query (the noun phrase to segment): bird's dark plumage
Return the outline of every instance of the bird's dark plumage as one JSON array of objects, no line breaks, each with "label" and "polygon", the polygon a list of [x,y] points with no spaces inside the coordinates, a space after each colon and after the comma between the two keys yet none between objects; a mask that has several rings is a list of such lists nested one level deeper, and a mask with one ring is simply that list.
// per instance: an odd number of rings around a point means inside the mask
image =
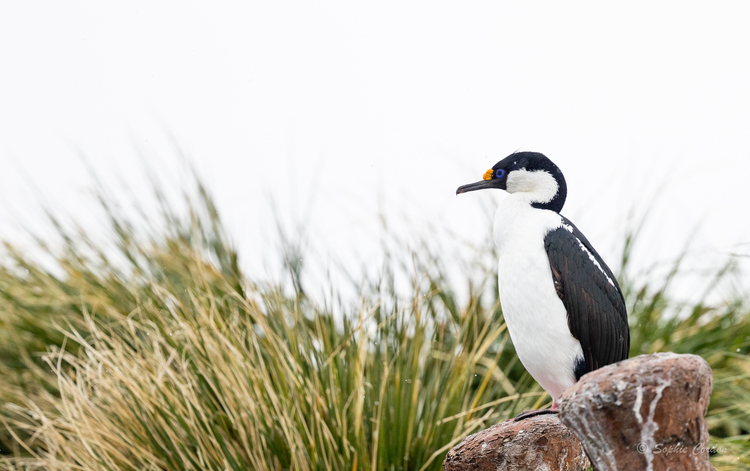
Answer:
[{"label": "bird's dark plumage", "polygon": [[[580,342],[584,354],[585,366],[583,373],[592,371],[606,365],[626,359],[629,353],[630,339],[625,302],[621,291],[613,274],[587,239],[569,220],[561,216],[563,220],[563,226],[549,232],[545,237],[544,244],[549,260],[556,291],[566,308],[570,332]],[[577,380],[581,375],[581,371],[576,371]]]}]

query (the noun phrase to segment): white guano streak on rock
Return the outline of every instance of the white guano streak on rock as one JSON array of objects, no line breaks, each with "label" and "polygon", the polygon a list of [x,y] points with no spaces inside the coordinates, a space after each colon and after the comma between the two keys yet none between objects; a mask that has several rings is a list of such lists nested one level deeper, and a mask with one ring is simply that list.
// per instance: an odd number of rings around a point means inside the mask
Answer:
[{"label": "white guano streak on rock", "polygon": [[639,424],[643,425],[643,421],[642,417],[640,413],[640,409],[642,405],[643,393],[641,385],[638,385],[636,389],[636,399],[633,408],[633,410],[639,423]]},{"label": "white guano streak on rock", "polygon": [[607,469],[613,470],[617,470],[617,467],[614,452],[608,445],[604,434],[600,427],[596,427],[593,431],[589,424],[597,425],[597,422],[587,409],[584,415],[580,416],[580,423],[586,431],[586,435],[596,438],[596,443],[599,445],[596,460],[601,463],[606,463]]},{"label": "white guano streak on rock", "polygon": [[581,431],[585,431],[585,435],[595,438],[594,442],[597,447],[595,456],[589,456],[589,458],[597,463],[597,468],[612,470],[617,470],[617,466],[614,454],[614,450],[609,447],[603,430],[599,427],[591,412],[591,408],[595,407],[600,408],[602,404],[598,398],[600,392],[597,385],[595,383],[591,388],[578,393],[586,398],[583,404],[575,405],[575,412],[568,416],[576,420],[574,429]]},{"label": "white guano streak on rock", "polygon": [[644,424],[640,411],[643,396],[642,383],[637,386],[636,400],[633,409],[638,421],[642,426],[641,431],[641,442],[644,447],[644,456],[647,462],[647,471],[653,471],[653,451],[656,447],[655,433],[659,428],[658,424],[653,420],[657,403],[661,399],[664,389],[671,384],[671,373],[666,381],[659,378],[655,378],[657,383],[655,396],[649,405],[649,411],[647,419]]},{"label": "white guano streak on rock", "polygon": [[627,385],[624,381],[618,380],[615,384],[615,386],[617,390],[617,399],[615,403],[615,405],[620,406],[622,405],[622,394],[625,389],[626,389]]}]

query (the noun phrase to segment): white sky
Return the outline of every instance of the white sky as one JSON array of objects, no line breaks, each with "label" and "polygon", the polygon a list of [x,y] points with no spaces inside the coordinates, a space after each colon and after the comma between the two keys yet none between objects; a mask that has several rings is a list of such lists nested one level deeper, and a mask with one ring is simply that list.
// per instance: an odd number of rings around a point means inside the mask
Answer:
[{"label": "white sky", "polygon": [[312,236],[323,249],[356,266],[376,252],[377,210],[410,220],[396,229],[415,232],[430,222],[452,228],[471,240],[482,241],[487,231],[480,201],[501,195],[454,195],[458,185],[479,180],[484,171],[513,150],[533,150],[545,153],[564,170],[570,193],[564,212],[615,267],[627,212],[655,206],[636,262],[645,268],[652,258],[672,259],[698,224],[702,225],[694,243],[699,267],[719,261],[728,252],[750,253],[750,189],[750,36],[748,3],[628,2],[618,6],[592,2],[314,2],[2,2],[0,14],[0,236],[13,237],[13,221],[35,207],[30,181],[40,188],[55,207],[86,221],[83,191],[91,184],[78,155],[83,152],[98,170],[128,181],[138,192],[144,188],[137,146],[167,175],[178,169],[167,135],[171,134],[193,161],[216,198],[250,273],[262,274],[274,232],[268,194],[287,219],[310,217]]}]

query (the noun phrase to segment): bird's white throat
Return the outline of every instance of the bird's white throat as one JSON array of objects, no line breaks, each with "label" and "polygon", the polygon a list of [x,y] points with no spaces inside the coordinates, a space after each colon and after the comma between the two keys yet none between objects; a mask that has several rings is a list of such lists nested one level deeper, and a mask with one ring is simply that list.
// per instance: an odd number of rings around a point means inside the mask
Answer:
[{"label": "bird's white throat", "polygon": [[559,188],[558,184],[554,177],[549,172],[542,170],[528,171],[524,169],[510,171],[508,175],[506,187],[508,193],[522,193],[526,194],[530,202],[539,203],[547,203],[553,200],[558,192]]}]

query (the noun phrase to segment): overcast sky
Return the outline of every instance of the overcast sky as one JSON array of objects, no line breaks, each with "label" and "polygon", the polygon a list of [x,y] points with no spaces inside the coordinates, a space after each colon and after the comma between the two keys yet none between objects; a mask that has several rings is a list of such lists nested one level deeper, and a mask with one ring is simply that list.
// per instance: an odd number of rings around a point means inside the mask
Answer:
[{"label": "overcast sky", "polygon": [[430,223],[449,227],[470,240],[483,241],[488,226],[480,204],[501,200],[501,192],[455,196],[457,186],[479,180],[485,170],[514,150],[542,151],[560,166],[568,180],[569,196],[563,213],[577,224],[614,267],[628,213],[641,214],[654,205],[637,260],[640,266],[676,256],[691,233],[700,227],[693,244],[698,264],[716,262],[729,252],[750,253],[750,164],[750,5],[746,2],[626,2],[615,6],[598,2],[285,2],[2,2],[0,16],[0,237],[14,237],[13,220],[33,207],[32,181],[58,209],[86,221],[84,192],[91,184],[78,155],[84,154],[99,171],[129,182],[138,192],[144,189],[137,148],[168,178],[180,168],[170,145],[170,134],[191,159],[216,198],[249,272],[263,276],[262,256],[274,242],[271,196],[285,219],[309,219],[311,234],[320,246],[353,263],[374,252],[378,210],[410,220],[397,228],[416,232]]}]

